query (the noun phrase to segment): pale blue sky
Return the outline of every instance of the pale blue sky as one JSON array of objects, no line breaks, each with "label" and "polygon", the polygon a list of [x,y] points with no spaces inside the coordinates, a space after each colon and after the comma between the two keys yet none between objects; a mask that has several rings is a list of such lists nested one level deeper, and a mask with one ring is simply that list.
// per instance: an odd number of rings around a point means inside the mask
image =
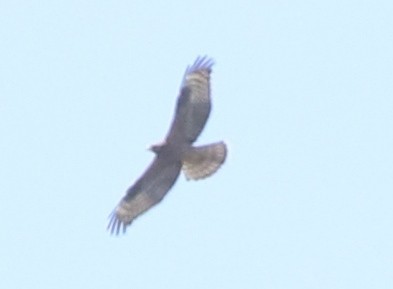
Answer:
[{"label": "pale blue sky", "polygon": [[[0,2],[0,176],[1,180],[0,207],[0,288],[81,289],[144,288],[222,288],[273,289],[393,288],[393,5],[391,1],[161,1],[21,1]],[[164,137],[170,124],[178,91],[185,68],[200,54],[215,58],[212,80],[213,111],[199,144],[225,140],[229,147],[229,156],[224,166],[214,177],[198,182],[186,182],[183,175],[161,204],[135,221],[125,236],[111,237],[106,230],[107,217],[127,189],[154,158],[146,148]]]}]

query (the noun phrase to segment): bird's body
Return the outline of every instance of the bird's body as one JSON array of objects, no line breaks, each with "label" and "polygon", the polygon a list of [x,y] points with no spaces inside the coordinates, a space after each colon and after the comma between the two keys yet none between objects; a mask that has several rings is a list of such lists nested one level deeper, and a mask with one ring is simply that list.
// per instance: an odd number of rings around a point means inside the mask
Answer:
[{"label": "bird's body", "polygon": [[127,227],[137,217],[153,206],[160,202],[176,181],[181,171],[183,171],[187,179],[201,179],[209,176],[216,172],[226,158],[226,145],[222,142],[196,147],[193,144],[203,129],[211,111],[210,88],[210,75],[213,62],[205,57],[196,59],[193,65],[186,70],[178,99],[174,118],[170,129],[163,143],[151,146],[151,150],[156,154],[155,159],[140,178],[127,190],[126,194],[112,213],[108,227],[113,232],[119,233],[122,226],[124,232]]}]

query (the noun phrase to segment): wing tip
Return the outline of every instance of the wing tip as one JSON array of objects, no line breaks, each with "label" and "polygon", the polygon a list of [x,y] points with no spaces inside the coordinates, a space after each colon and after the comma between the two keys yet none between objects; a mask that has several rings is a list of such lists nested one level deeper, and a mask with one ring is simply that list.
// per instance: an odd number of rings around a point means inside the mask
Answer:
[{"label": "wing tip", "polygon": [[205,69],[211,72],[212,68],[212,67],[215,63],[213,59],[206,55],[202,56],[198,56],[192,65],[187,67],[186,73],[190,73],[194,72],[198,70]]},{"label": "wing tip", "polygon": [[125,223],[118,218],[116,210],[115,210],[108,216],[109,222],[107,226],[107,229],[110,233],[112,235],[119,235],[121,230],[122,228],[122,231],[123,235],[126,231],[127,226],[131,224],[130,223],[128,224]]}]

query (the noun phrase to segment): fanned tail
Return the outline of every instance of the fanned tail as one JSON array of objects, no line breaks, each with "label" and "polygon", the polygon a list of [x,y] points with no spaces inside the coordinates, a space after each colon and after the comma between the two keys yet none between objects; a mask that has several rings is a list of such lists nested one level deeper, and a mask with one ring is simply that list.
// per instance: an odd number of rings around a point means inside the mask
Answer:
[{"label": "fanned tail", "polygon": [[213,174],[218,170],[225,160],[227,154],[227,150],[226,146],[224,142],[219,142],[211,144],[197,147],[192,147],[184,156],[182,162],[182,169],[188,181],[189,179],[195,180],[202,179],[208,177]]}]

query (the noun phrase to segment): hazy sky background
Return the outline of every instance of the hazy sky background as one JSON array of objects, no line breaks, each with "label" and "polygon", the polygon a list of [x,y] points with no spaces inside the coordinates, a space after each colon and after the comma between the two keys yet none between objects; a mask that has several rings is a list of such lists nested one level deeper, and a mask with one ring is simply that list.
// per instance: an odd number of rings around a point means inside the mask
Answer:
[{"label": "hazy sky background", "polygon": [[[391,1],[148,1],[4,1],[0,2],[0,223],[0,288],[78,289],[147,288],[221,288],[274,289],[393,288],[393,5]],[[229,156],[224,166],[214,177],[198,182],[187,182],[183,175],[161,204],[135,221],[125,236],[113,237],[106,230],[107,218],[126,190],[145,169],[154,156],[145,149],[151,144],[161,141],[169,127],[184,70],[197,56],[208,54],[216,61],[212,75],[213,111],[199,144],[223,140],[229,145]]]}]

